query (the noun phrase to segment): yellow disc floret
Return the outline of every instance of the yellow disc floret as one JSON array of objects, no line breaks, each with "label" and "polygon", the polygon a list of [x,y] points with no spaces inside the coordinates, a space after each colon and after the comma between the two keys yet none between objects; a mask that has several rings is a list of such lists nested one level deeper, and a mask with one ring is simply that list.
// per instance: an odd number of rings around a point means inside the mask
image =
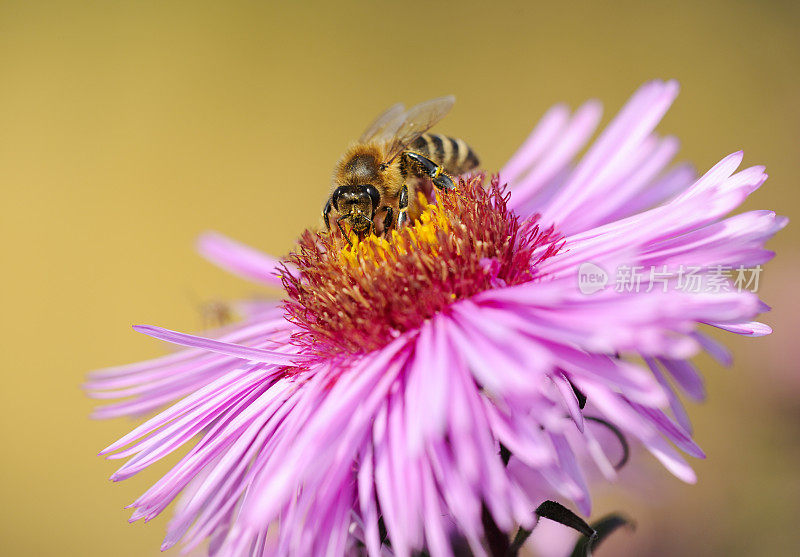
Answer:
[{"label": "yellow disc floret", "polygon": [[389,261],[395,259],[424,244],[430,245],[433,252],[436,253],[437,232],[450,230],[450,220],[445,210],[436,205],[429,204],[426,197],[420,192],[418,196],[420,205],[423,209],[420,218],[411,225],[400,231],[392,230],[389,238],[371,235],[359,241],[357,237],[353,236],[351,245],[345,247],[339,252],[342,264],[358,267],[366,261]]}]

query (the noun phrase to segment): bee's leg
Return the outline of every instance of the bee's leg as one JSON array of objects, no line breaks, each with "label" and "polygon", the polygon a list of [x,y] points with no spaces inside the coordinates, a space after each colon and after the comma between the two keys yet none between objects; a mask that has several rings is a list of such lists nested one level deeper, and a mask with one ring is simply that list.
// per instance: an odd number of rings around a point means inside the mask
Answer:
[{"label": "bee's leg", "polygon": [[445,172],[444,168],[426,157],[414,152],[406,151],[402,156],[410,163],[409,166],[419,174],[429,177],[434,185],[440,190],[447,191],[455,189],[455,184],[452,178]]},{"label": "bee's leg", "polygon": [[322,216],[327,229],[330,230],[329,216],[331,211],[333,207],[331,200],[329,199],[326,204],[323,210]]},{"label": "bee's leg", "polygon": [[409,218],[407,213],[408,209],[408,189],[406,184],[404,184],[400,192],[399,201],[399,210],[397,218],[397,228],[399,229],[404,226],[408,224]]},{"label": "bee's leg", "polygon": [[341,217],[336,220],[337,226],[340,232],[349,245],[352,247],[352,243],[347,232],[344,229],[342,224],[342,220],[344,220],[349,217],[345,216],[342,216],[344,217]]},{"label": "bee's leg", "polygon": [[388,235],[390,230],[394,224],[394,211],[392,207],[388,206],[385,206],[378,210],[385,209],[386,213],[383,220],[383,235],[386,236]]}]

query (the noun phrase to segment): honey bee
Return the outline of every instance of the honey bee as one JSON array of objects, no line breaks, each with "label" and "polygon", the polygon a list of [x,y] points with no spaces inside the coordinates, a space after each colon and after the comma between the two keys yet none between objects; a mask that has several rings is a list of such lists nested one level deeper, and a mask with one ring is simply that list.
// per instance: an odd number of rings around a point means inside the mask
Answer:
[{"label": "honey bee", "polygon": [[431,184],[443,192],[455,188],[454,177],[478,166],[479,160],[473,151],[463,140],[426,132],[449,112],[456,100],[452,95],[427,101],[406,110],[402,104],[396,104],[380,115],[342,156],[334,171],[331,193],[323,210],[323,219],[328,231],[333,223],[349,243],[349,231],[344,228],[345,223],[361,240],[370,234],[380,235],[401,227],[418,218],[422,212],[416,192],[431,193]]}]

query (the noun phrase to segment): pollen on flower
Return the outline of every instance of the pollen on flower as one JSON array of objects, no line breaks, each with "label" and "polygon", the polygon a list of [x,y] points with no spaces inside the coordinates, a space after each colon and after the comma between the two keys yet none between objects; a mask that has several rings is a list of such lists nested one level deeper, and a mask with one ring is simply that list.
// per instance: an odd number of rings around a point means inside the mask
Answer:
[{"label": "pollen on flower", "polygon": [[436,255],[437,231],[449,231],[449,221],[448,214],[441,208],[434,204],[430,204],[423,193],[419,191],[418,196],[419,203],[423,208],[423,212],[419,219],[405,229],[408,234],[402,234],[396,230],[392,230],[389,239],[373,235],[359,241],[356,235],[351,236],[352,244],[341,248],[340,257],[343,263],[354,266],[358,266],[361,259],[380,259],[384,261],[391,261],[396,256],[404,256],[417,247],[423,244],[430,245],[432,254]]},{"label": "pollen on flower", "polygon": [[556,253],[562,245],[561,237],[552,227],[540,231],[537,215],[522,221],[507,208],[508,194],[495,177],[486,188],[482,175],[461,182],[453,192],[438,194],[437,204],[422,203],[425,207],[420,220],[398,231],[392,231],[389,238],[372,236],[351,245],[331,234],[307,231],[302,235],[298,249],[288,259],[298,270],[281,274],[289,297],[286,303],[287,317],[304,331],[294,339],[314,352],[324,354],[367,352],[379,348],[406,331],[416,329],[422,322],[456,302],[490,288],[527,282],[541,278],[536,269],[538,263]]}]

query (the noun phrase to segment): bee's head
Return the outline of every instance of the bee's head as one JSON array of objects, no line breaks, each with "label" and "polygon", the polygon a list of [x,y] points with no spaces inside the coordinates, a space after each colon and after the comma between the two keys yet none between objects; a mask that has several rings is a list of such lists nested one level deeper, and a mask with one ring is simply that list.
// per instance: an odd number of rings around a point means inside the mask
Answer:
[{"label": "bee's head", "polygon": [[333,206],[343,219],[348,220],[353,230],[360,235],[370,230],[374,216],[380,202],[380,194],[374,186],[366,184],[340,186],[335,190],[331,198]]}]

